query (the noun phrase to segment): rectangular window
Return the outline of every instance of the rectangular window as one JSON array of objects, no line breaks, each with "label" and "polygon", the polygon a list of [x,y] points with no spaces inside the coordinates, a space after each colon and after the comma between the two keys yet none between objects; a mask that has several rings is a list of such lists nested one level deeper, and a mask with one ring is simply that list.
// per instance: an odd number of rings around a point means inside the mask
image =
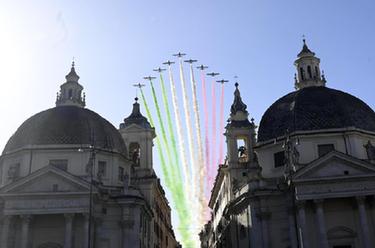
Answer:
[{"label": "rectangular window", "polygon": [[106,161],[99,161],[98,164],[98,175],[102,176],[100,177],[104,177],[108,176],[106,174],[107,167],[106,169],[107,165],[106,167]]},{"label": "rectangular window", "polygon": [[318,145],[318,156],[321,157],[334,150],[335,150],[334,145],[332,144],[320,144],[322,145]]},{"label": "rectangular window", "polygon": [[52,190],[53,192],[57,192],[58,190],[58,184],[53,184],[52,187],[53,185]]},{"label": "rectangular window", "polygon": [[118,179],[119,181],[123,181],[124,179],[124,168],[122,167],[117,167],[119,168],[118,171]]},{"label": "rectangular window", "polygon": [[8,172],[8,178],[12,180],[14,180],[19,177],[20,177],[20,163],[15,163],[17,164],[13,164],[9,167]]},{"label": "rectangular window", "polygon": [[67,171],[67,168],[68,160],[64,159],[54,159],[49,161],[49,165],[55,166],[56,167],[62,170]]},{"label": "rectangular window", "polygon": [[284,151],[281,151],[274,154],[274,167],[276,168],[284,166],[285,162],[285,155]]}]

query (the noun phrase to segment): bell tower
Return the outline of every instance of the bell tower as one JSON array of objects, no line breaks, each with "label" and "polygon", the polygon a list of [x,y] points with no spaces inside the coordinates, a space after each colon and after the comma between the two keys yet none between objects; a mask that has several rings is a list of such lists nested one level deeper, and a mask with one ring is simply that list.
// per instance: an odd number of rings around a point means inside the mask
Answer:
[{"label": "bell tower", "polygon": [[231,186],[232,190],[229,197],[234,197],[233,192],[238,189],[243,185],[252,181],[256,182],[259,177],[260,169],[254,149],[256,141],[255,132],[256,126],[253,120],[249,121],[247,108],[246,104],[242,101],[239,88],[239,84],[235,83],[234,99],[230,111],[231,111],[225,133],[227,144],[227,166],[226,170],[228,174],[227,181]]},{"label": "bell tower", "polygon": [[225,134],[227,142],[228,159],[228,163],[229,167],[238,167],[242,165],[248,164],[255,160],[255,155],[253,149],[255,142],[255,129],[256,127],[253,120],[249,121],[248,117],[249,115],[246,104],[242,100],[238,86],[240,85],[237,82],[235,85],[236,88],[234,92],[234,100],[231,106],[231,111],[229,120],[227,125]]},{"label": "bell tower", "polygon": [[120,124],[120,128],[119,131],[123,138],[128,149],[129,153],[128,157],[132,162],[135,169],[153,169],[153,153],[152,155],[153,140],[156,136],[155,129],[151,126],[146,117],[143,116],[140,111],[140,104],[138,103],[138,99],[136,96],[132,112],[128,117],[124,119],[124,122]]},{"label": "bell tower", "polygon": [[326,82],[324,75],[320,70],[320,59],[315,56],[315,53],[310,50],[307,45],[305,39],[303,39],[303,47],[301,51],[297,56],[297,58],[294,63],[295,67],[296,65],[297,72],[295,75],[295,88],[298,90],[307,87],[321,86],[325,86]]},{"label": "bell tower", "polygon": [[60,93],[57,93],[56,102],[56,106],[75,106],[84,108],[86,104],[85,101],[85,96],[84,92],[82,97],[82,94],[83,86],[78,83],[79,77],[76,72],[75,69],[75,64],[73,60],[71,70],[67,76],[66,74],[66,82],[60,86]]}]

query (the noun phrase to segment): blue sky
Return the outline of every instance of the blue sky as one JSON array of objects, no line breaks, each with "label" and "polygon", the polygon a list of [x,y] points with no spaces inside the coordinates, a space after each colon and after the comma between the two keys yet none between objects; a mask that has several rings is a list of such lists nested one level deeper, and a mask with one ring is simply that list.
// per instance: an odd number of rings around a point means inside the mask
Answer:
[{"label": "blue sky", "polygon": [[0,79],[1,83],[0,98],[0,111],[3,117],[0,126],[0,147],[4,146],[8,138],[26,118],[44,109],[53,107],[56,94],[70,68],[73,56],[87,96],[87,107],[97,112],[117,126],[130,113],[135,92],[131,85],[142,80],[145,75],[153,74],[152,69],[159,66],[167,59],[173,59],[172,54],[180,51],[221,73],[222,77],[231,81],[226,87],[226,117],[232,100],[234,76],[238,76],[241,91],[250,113],[257,123],[268,106],[281,96],[293,90],[294,60],[302,45],[302,35],[305,35],[309,46],[321,60],[321,68],[326,72],[327,86],[348,92],[360,98],[374,109],[375,105],[374,91],[375,43],[374,27],[375,21],[375,5],[374,1],[334,0],[299,1],[295,0],[273,1],[264,0],[218,1],[174,1],[170,0],[148,1],[46,1],[0,1]]}]

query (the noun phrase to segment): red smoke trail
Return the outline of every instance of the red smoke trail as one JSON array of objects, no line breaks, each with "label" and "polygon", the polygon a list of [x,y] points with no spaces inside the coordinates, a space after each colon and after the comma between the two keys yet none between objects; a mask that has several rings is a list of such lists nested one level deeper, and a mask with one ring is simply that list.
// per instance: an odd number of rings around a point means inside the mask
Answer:
[{"label": "red smoke trail", "polygon": [[[210,183],[210,179],[209,179],[211,175],[210,172],[210,153],[209,134],[209,118],[207,102],[207,94],[205,76],[203,69],[201,72],[202,87],[203,99],[204,116],[205,142],[205,159],[206,173],[208,176],[208,181],[206,181],[206,185],[207,184],[205,188],[208,189],[208,186],[211,187],[209,184]],[[205,192],[209,195],[210,191]]]},{"label": "red smoke trail", "polygon": [[215,85],[216,83],[214,79],[212,81],[212,145],[212,156],[210,173],[209,177],[211,180],[209,187],[212,187],[213,185],[213,180],[215,176],[216,172],[217,165],[216,154],[216,129],[216,98]]},{"label": "red smoke trail", "polygon": [[224,137],[223,133],[224,131],[224,83],[222,83],[221,86],[221,90],[220,109],[220,124],[219,128],[220,132],[220,137],[219,158],[218,163],[221,164],[224,162],[223,159]]}]

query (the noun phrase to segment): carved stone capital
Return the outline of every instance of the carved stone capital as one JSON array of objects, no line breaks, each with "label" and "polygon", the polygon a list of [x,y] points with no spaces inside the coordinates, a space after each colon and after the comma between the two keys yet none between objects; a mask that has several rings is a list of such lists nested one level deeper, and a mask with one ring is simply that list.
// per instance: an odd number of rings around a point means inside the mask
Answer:
[{"label": "carved stone capital", "polygon": [[300,209],[307,207],[306,206],[306,201],[302,200],[298,201],[296,203],[297,208]]},{"label": "carved stone capital", "polygon": [[362,205],[365,204],[366,196],[356,196],[356,200],[358,205]]},{"label": "carved stone capital", "polygon": [[31,221],[33,217],[32,215],[20,215],[20,217],[23,223],[29,224]]},{"label": "carved stone capital", "polygon": [[65,213],[64,215],[65,221],[73,221],[73,219],[75,215],[74,213]]},{"label": "carved stone capital", "polygon": [[321,206],[322,206],[324,202],[324,199],[315,199],[312,201],[316,204],[314,205]]}]

